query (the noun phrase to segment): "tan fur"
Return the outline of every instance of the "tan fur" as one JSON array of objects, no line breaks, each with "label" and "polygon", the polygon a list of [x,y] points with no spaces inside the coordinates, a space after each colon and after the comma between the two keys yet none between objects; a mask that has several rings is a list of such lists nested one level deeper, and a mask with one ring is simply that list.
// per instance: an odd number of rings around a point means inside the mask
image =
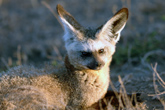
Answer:
[{"label": "tan fur", "polygon": [[[2,73],[3,75],[1,78],[0,87],[1,87],[0,92],[0,103],[1,101],[0,109],[6,109],[10,110],[12,109],[25,110],[30,109],[34,110],[43,109],[50,109],[50,110],[54,108],[63,109],[75,109],[75,108],[79,109],[83,109],[86,107],[90,106],[94,103],[96,102],[104,96],[107,90],[109,83],[109,69],[108,64],[103,69],[99,71],[89,70],[81,71],[83,70],[75,70],[73,66],[68,62],[68,58],[66,56],[65,64],[67,69],[65,69],[64,64],[62,69],[56,70],[52,68],[46,68],[42,70],[33,68],[34,67],[27,67],[21,66],[14,68],[13,68],[7,72],[8,75],[5,75],[7,73]],[[56,73],[56,72],[60,72],[61,73]],[[28,74],[31,73],[33,74]]]},{"label": "tan fur", "polygon": [[[94,30],[86,29],[76,22],[74,18],[59,5],[58,4],[57,9],[58,13],[66,29],[65,32],[64,38],[68,55],[65,59],[65,63],[60,66],[55,68],[50,65],[42,69],[37,69],[33,67],[21,66],[16,67],[12,68],[6,72],[0,73],[0,110],[53,110],[51,109],[60,110],[84,110],[92,105],[97,102],[104,97],[107,91],[109,84],[109,66],[111,62],[113,53],[115,52],[115,45],[119,38],[116,38],[116,34],[119,35],[121,31],[125,24],[128,16],[128,9],[123,9],[120,11],[101,28]],[[89,53],[89,55],[84,57],[82,51]],[[99,53],[99,49],[104,49],[104,53]],[[101,46],[97,46],[99,42]],[[81,48],[75,48],[79,46]],[[80,37],[80,33],[81,35],[81,40]],[[87,52],[90,51],[91,53]]]}]

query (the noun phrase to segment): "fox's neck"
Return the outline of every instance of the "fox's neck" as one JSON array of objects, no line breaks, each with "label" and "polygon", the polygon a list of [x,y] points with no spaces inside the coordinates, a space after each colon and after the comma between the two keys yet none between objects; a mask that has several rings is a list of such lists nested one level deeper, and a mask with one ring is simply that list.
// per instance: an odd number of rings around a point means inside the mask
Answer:
[{"label": "fox's neck", "polygon": [[[83,104],[81,105],[85,104],[85,106],[90,106],[95,103],[99,100],[104,97],[107,91],[109,84],[109,79],[110,81],[109,74],[109,64],[105,65],[102,69],[98,71],[94,70],[79,70],[73,67],[75,66],[71,65],[69,61],[67,56],[66,55],[65,61],[65,65],[67,69],[67,79],[71,81],[67,81],[67,83],[69,83],[70,90],[74,91],[70,94],[75,95],[75,97],[78,97],[82,100],[79,100],[80,105]],[[73,103],[75,103],[78,101],[74,99],[73,98]],[[71,78],[68,78],[69,77]],[[75,94],[72,94],[73,93]]]},{"label": "fox's neck", "polygon": [[70,74],[72,76],[74,76],[78,78],[78,77],[82,77],[82,74],[85,74],[89,79],[93,79],[89,82],[91,83],[96,82],[102,85],[103,86],[108,86],[109,84],[110,77],[109,72],[109,63],[106,64],[102,69],[97,71],[98,70],[79,70],[74,67],[69,61],[68,56],[66,56],[65,61],[65,65],[67,69],[69,75]]}]

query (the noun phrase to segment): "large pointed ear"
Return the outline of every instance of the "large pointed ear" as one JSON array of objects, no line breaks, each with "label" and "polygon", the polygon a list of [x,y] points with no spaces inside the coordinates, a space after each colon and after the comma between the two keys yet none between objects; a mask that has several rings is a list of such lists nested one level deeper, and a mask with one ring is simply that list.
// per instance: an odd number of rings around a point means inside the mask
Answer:
[{"label": "large pointed ear", "polygon": [[80,31],[80,33],[83,29],[83,27],[76,21],[72,15],[65,10],[62,6],[58,4],[56,8],[57,10],[57,12],[61,20],[63,25],[66,32],[71,31],[75,33],[76,32]]},{"label": "large pointed ear", "polygon": [[128,10],[127,8],[123,8],[117,12],[107,23],[106,21],[106,24],[102,26],[101,31],[100,29],[99,34],[100,38],[102,36],[109,37],[106,39],[110,39],[112,42],[112,39],[115,43],[119,40],[120,36],[120,33],[124,27],[127,21],[128,17]]}]

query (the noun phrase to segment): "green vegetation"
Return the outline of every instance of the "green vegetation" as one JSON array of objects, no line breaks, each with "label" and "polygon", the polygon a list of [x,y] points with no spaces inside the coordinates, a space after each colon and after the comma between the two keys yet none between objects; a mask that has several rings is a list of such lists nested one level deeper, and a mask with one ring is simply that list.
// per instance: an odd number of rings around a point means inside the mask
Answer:
[{"label": "green vegetation", "polygon": [[[157,36],[160,34],[156,31],[154,31],[150,33],[147,36],[147,38],[139,39],[135,37],[136,38],[131,41],[133,42],[131,42],[127,45],[126,46],[120,45],[117,46],[117,51],[114,56],[113,59],[113,63],[111,64],[118,65],[122,65],[128,61],[128,57],[133,58],[139,59],[139,60],[136,61],[136,63],[140,63],[140,59],[140,58],[144,56],[145,54],[146,53],[153,50],[159,49],[163,49],[165,48],[164,45],[164,41],[162,40],[157,39]],[[128,54],[130,50],[130,55],[128,55]],[[146,59],[149,60],[151,59]]]},{"label": "green vegetation", "polygon": [[161,18],[161,20],[165,21],[165,15],[162,15]]}]

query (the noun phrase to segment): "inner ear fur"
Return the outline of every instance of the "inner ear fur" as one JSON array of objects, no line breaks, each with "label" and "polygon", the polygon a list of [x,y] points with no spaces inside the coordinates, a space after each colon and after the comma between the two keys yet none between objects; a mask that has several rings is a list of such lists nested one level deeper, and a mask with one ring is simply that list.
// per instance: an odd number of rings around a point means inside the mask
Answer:
[{"label": "inner ear fur", "polygon": [[71,29],[73,31],[77,30],[81,31],[83,28],[75,19],[69,12],[67,12],[59,3],[56,8],[57,12],[61,19],[64,26],[66,28],[65,26],[67,26],[67,28]]},{"label": "inner ear fur", "polygon": [[100,30],[99,33],[99,37],[104,36],[104,38],[109,39],[111,42],[112,40],[116,43],[119,39],[120,37],[120,33],[124,27],[127,21],[128,17],[128,10],[127,8],[123,8],[117,12],[113,17],[102,26],[101,26],[97,29]]},{"label": "inner ear fur", "polygon": [[127,8],[123,8],[117,12],[111,19],[112,25],[112,30],[113,28],[112,33],[114,33],[115,34],[121,31],[124,27],[128,19],[128,9]]}]

